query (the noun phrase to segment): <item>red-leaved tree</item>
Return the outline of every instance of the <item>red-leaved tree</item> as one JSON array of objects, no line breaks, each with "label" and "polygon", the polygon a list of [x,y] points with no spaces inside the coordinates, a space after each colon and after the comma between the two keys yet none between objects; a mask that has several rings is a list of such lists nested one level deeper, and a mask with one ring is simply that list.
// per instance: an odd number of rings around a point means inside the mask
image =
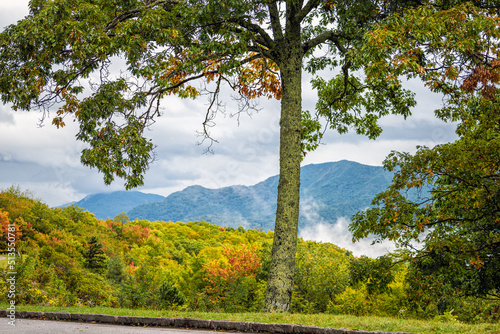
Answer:
[{"label": "red-leaved tree", "polygon": [[225,247],[222,254],[226,261],[222,260],[215,260],[205,265],[207,274],[204,280],[208,283],[205,289],[204,294],[208,297],[209,303],[209,308],[227,311],[236,311],[251,306],[254,298],[253,293],[255,289],[256,281],[255,276],[261,264],[255,250],[244,245],[240,248],[236,249]]}]

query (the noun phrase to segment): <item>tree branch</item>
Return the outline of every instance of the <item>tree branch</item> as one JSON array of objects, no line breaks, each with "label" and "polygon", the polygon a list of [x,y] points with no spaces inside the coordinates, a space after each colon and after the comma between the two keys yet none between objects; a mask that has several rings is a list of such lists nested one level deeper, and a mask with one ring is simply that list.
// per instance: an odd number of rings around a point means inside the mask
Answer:
[{"label": "tree branch", "polygon": [[342,53],[346,53],[347,49],[340,43],[340,35],[330,30],[323,33],[303,43],[302,47],[305,53],[312,49],[318,45],[323,43],[327,41],[332,41]]},{"label": "tree branch", "polygon": [[271,26],[275,40],[281,40],[284,38],[282,29],[279,15],[279,11],[275,0],[269,0],[268,6],[271,25]]},{"label": "tree branch", "polygon": [[314,9],[319,6],[320,2],[320,0],[309,0],[306,4],[297,14],[296,18],[298,22],[302,22],[303,19]]},{"label": "tree branch", "polygon": [[260,53],[266,58],[272,59],[275,63],[276,62],[272,55],[272,53],[268,50],[261,48],[263,47],[255,46],[248,46],[247,49],[248,51]]},{"label": "tree branch", "polygon": [[[208,74],[215,74],[219,73],[219,70],[211,70],[213,71],[204,72],[200,74],[192,76],[180,81],[177,83],[171,86],[159,89],[155,91],[151,91],[146,95],[154,95],[158,96],[170,90],[172,90],[178,88],[184,84],[191,81],[202,78]],[[260,58],[262,58],[262,54],[255,54],[240,61],[235,64],[232,68],[235,68],[247,63],[253,60]]]},{"label": "tree branch", "polygon": [[141,12],[159,5],[170,3],[171,4],[178,4],[181,2],[177,0],[159,0],[141,8],[135,9],[128,11],[124,12],[117,16],[110,22],[108,24],[105,28],[105,31],[108,31],[114,28],[118,23],[123,22],[127,20],[136,16]]},{"label": "tree branch", "polygon": [[270,49],[274,49],[275,45],[275,42],[263,28],[258,25],[254,24],[243,19],[233,19],[235,20],[230,20],[251,32],[258,34],[262,39],[259,43]]},{"label": "tree branch", "polygon": [[219,108],[218,97],[220,92],[220,88],[222,77],[223,76],[219,77],[216,83],[216,89],[212,94],[212,99],[210,104],[206,112],[205,119],[203,123],[203,130],[205,139],[207,139],[211,140],[211,145],[207,148],[207,152],[210,152],[210,149],[214,142],[218,144],[218,141],[211,137],[210,132],[209,134],[208,128],[211,127],[210,123],[211,123],[214,118],[215,118],[216,112],[212,111],[212,108],[216,105],[217,105],[217,109]]},{"label": "tree branch", "polygon": [[[257,48],[258,50],[262,50],[263,48],[267,48],[269,49],[271,47],[266,41],[263,37],[257,34],[254,34],[252,37],[254,42],[259,46],[254,47]],[[237,27],[228,27],[227,29],[238,34],[240,34],[244,32],[245,31],[241,28]],[[248,49],[249,48],[253,46],[247,45]]]}]

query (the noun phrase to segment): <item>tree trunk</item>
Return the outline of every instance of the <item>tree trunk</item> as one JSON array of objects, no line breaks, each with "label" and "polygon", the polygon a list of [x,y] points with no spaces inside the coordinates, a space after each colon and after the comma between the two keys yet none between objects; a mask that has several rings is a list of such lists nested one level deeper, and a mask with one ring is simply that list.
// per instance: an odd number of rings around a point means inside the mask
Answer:
[{"label": "tree trunk", "polygon": [[282,53],[278,55],[281,75],[282,91],[280,128],[280,173],[278,189],[278,198],[274,236],[271,259],[271,263],[265,301],[265,312],[287,312],[290,308],[294,275],[297,240],[299,211],[300,167],[302,153],[301,148],[301,115],[302,111],[301,102],[301,81],[303,53],[300,42],[300,24],[287,31],[287,39],[281,47]]}]

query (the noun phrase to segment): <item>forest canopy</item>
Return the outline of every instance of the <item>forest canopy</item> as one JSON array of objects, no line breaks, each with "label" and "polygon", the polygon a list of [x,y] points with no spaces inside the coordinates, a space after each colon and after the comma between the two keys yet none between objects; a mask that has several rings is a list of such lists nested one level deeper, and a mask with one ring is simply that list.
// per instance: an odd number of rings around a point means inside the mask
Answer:
[{"label": "forest canopy", "polygon": [[[16,302],[20,305],[89,306],[104,306],[134,308],[236,312],[263,311],[273,232],[226,228],[204,222],[153,222],[142,220],[129,221],[123,213],[114,219],[101,220],[77,207],[51,208],[14,187],[0,192],[0,218],[3,227],[14,222],[18,232],[17,250],[21,253],[16,257],[17,285]],[[411,292],[412,277],[408,275],[408,267],[405,263],[394,264],[401,255],[397,253],[378,259],[353,256],[350,251],[331,244],[303,240],[299,238],[292,304],[292,312],[396,316],[428,318],[454,310],[454,314],[460,321],[479,322],[498,320],[498,303],[472,298],[442,298],[436,295],[419,298]],[[0,261],[0,280],[6,280],[8,270]],[[1,250],[5,247],[6,230],[2,230]],[[7,284],[0,284],[4,290]]]}]

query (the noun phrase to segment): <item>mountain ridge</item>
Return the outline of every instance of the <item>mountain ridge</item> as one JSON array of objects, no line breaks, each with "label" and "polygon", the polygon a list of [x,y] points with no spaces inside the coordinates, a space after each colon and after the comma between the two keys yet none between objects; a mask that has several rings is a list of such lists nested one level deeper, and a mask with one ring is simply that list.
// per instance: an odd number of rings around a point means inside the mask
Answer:
[{"label": "mountain ridge", "polygon": [[[276,210],[278,174],[250,186],[236,185],[213,189],[206,188],[200,185],[193,185],[164,197],[156,194],[156,199],[140,203],[138,199],[126,203],[135,202],[135,206],[125,207],[113,200],[111,205],[103,196],[100,200],[101,206],[109,208],[114,205],[113,215],[107,214],[110,219],[122,211],[126,212],[131,220],[138,219],[168,221],[205,221],[223,226],[236,228],[240,226],[265,230],[274,230],[274,219]],[[339,217],[348,217],[370,206],[371,201],[376,194],[386,189],[392,179],[392,173],[385,171],[381,166],[370,166],[346,160],[306,165],[301,168],[301,195],[299,229],[307,225],[319,222],[335,223]],[[84,200],[90,196],[102,194],[92,194],[75,204],[94,213],[97,218],[106,219],[104,208],[96,209],[100,204],[95,204],[92,211]],[[89,197],[96,199],[100,197]]]},{"label": "mountain ridge", "polygon": [[161,200],[164,196],[136,191],[115,191],[113,192],[107,192],[91,194],[86,196],[82,200],[61,205],[61,208],[72,205],[75,205],[91,212],[98,218],[101,219],[112,218],[122,212],[126,212],[138,205]]}]

